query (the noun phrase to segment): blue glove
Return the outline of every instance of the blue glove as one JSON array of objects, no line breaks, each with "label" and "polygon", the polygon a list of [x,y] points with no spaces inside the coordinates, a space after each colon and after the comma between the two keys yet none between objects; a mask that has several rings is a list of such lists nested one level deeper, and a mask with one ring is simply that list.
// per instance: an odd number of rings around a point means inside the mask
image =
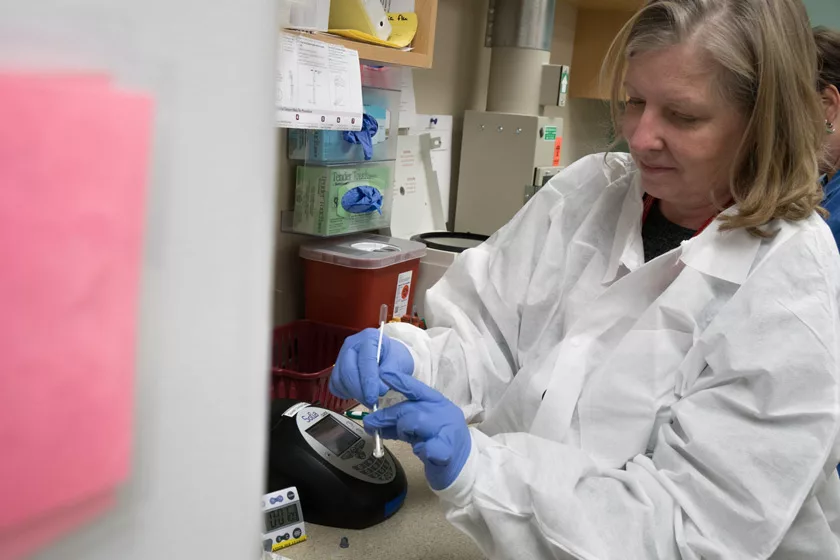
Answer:
[{"label": "blue glove", "polygon": [[466,463],[471,450],[471,436],[462,411],[454,404],[437,391],[412,377],[382,369],[381,378],[389,387],[405,395],[409,400],[380,410],[365,417],[364,422],[365,430],[370,433],[379,429],[383,438],[401,440],[412,444],[414,453],[424,462],[426,477],[431,487],[436,490],[445,489],[455,481]]},{"label": "blue glove", "polygon": [[379,126],[377,120],[370,114],[363,114],[361,131],[344,131],[343,136],[344,140],[353,144],[358,144],[362,146],[365,161],[366,160],[371,160],[373,153],[373,137],[377,134]]},{"label": "blue glove", "polygon": [[412,376],[414,369],[414,361],[407,347],[403,344],[383,335],[380,364],[377,364],[377,349],[380,332],[376,329],[368,329],[347,338],[342,347],[329,381],[329,389],[334,395],[344,399],[355,399],[369,407],[373,407],[379,396],[387,394],[388,386],[380,380],[380,369],[398,372],[403,375]]},{"label": "blue glove", "polygon": [[382,213],[381,208],[383,204],[383,198],[381,192],[376,188],[372,186],[361,186],[348,190],[341,199],[341,205],[344,210],[351,213],[367,213],[376,211],[381,215]]}]

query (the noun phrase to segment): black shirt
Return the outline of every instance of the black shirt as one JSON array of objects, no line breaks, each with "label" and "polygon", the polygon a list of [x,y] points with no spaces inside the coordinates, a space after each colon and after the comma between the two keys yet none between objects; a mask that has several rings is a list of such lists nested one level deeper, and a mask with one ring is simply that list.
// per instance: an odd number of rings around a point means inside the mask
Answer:
[{"label": "black shirt", "polygon": [[645,262],[649,262],[659,256],[666,253],[679,246],[681,242],[690,239],[696,234],[696,230],[688,229],[668,221],[661,212],[659,200],[652,204],[642,228],[642,234],[644,250]]}]

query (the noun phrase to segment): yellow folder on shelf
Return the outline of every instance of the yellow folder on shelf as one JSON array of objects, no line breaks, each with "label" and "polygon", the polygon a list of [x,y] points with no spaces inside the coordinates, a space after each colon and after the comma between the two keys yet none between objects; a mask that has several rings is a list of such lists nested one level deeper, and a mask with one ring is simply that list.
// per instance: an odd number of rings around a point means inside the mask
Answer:
[{"label": "yellow folder on shelf", "polygon": [[380,0],[332,0],[330,6],[329,29],[352,30],[359,31],[381,40],[386,40],[390,37],[392,29]]},{"label": "yellow folder on shelf", "polygon": [[353,29],[336,29],[330,28],[329,33],[341,36],[358,41],[394,48],[404,48],[409,46],[413,40],[416,34],[418,26],[417,14],[413,13],[388,13],[388,18],[391,24],[392,30],[390,37],[386,40],[382,40],[372,35]]}]

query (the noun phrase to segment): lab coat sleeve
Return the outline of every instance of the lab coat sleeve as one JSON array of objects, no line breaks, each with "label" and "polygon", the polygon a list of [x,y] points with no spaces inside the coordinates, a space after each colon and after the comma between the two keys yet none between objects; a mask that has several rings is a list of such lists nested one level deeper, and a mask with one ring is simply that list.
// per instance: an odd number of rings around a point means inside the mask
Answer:
[{"label": "lab coat sleeve", "polygon": [[[581,222],[603,189],[627,173],[630,160],[622,155],[597,154],[583,158],[551,180],[513,219],[482,245],[460,254],[439,283],[426,293],[426,321],[433,327],[426,332],[407,324],[389,324],[385,333],[405,343],[411,351],[415,362],[415,377],[440,391],[461,408],[470,422],[482,420],[484,411],[497,401],[520,367],[518,352],[521,309],[529,290],[531,277],[544,251],[550,250],[554,260],[561,260],[571,231]],[[551,234],[552,244],[547,248],[546,241]]]},{"label": "lab coat sleeve", "polygon": [[652,456],[638,455],[622,469],[600,469],[583,450],[523,433],[503,434],[491,438],[474,429],[471,455],[456,482],[439,493],[451,522],[472,537],[488,558],[581,558],[590,560],[665,559],[766,559],[774,552],[812,490],[833,477],[837,458],[830,455],[839,430],[837,281],[826,277],[827,251],[816,265],[807,235],[799,235],[799,242],[788,242],[727,303],[696,343],[705,364],[695,378],[678,380],[679,401],[672,407],[672,422],[660,427]]}]

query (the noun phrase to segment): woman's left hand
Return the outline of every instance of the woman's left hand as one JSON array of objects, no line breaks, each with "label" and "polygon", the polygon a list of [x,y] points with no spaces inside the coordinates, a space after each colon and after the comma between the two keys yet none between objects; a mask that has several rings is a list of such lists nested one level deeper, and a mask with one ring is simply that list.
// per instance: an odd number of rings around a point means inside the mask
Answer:
[{"label": "woman's left hand", "polygon": [[364,418],[364,429],[371,434],[377,429],[381,430],[382,437],[389,439],[398,439],[412,444],[414,453],[423,461],[427,480],[433,489],[442,490],[454,482],[465,465],[471,450],[471,436],[461,409],[435,390],[410,376],[384,371],[379,376],[389,387],[405,395],[408,400],[370,414]]}]

